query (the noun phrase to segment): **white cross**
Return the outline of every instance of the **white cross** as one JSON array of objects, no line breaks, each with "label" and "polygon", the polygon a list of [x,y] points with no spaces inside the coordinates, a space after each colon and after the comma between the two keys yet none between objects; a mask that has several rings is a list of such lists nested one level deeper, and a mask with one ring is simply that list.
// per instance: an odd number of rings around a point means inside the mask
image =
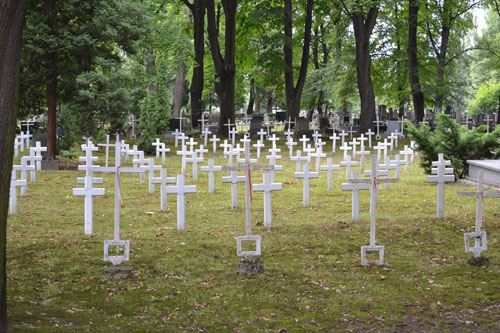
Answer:
[{"label": "white cross", "polygon": [[272,194],[271,196],[272,191],[278,191],[282,190],[282,183],[273,183],[271,180],[271,172],[263,173],[263,184],[253,184],[253,192],[264,192],[264,224],[267,228],[272,226]]},{"label": "white cross", "polygon": [[289,130],[292,126],[291,125],[296,123],[296,122],[291,120],[291,117],[289,117],[289,120],[284,122],[287,124]]},{"label": "white cross", "polygon": [[260,140],[257,140],[257,143],[252,145],[255,148],[257,148],[257,152],[256,157],[258,159],[260,159],[261,149],[262,148],[266,147],[265,146]]},{"label": "white cross", "polygon": [[188,118],[183,118],[182,116],[182,112],[181,112],[179,117],[175,118],[173,118],[179,120],[179,132],[182,132],[182,120],[186,119]]},{"label": "white cross", "polygon": [[311,159],[311,155],[315,150],[315,148],[312,148],[311,145],[312,144],[308,144],[306,149],[304,149],[304,151],[306,154],[307,158],[307,162],[310,163]]},{"label": "white cross", "polygon": [[273,134],[270,138],[269,136],[267,140],[272,142],[272,148],[275,149],[276,147],[276,141],[279,141],[279,139],[280,138],[276,137],[276,134]]},{"label": "white cross", "polygon": [[85,196],[85,208],[84,218],[85,234],[89,235],[93,233],[93,196],[102,196],[106,193],[104,188],[93,188],[93,182],[92,177],[87,176],[85,179],[85,184],[84,188],[73,188],[73,196]]},{"label": "white cross", "polygon": [[491,118],[489,114],[488,114],[486,118],[483,119],[487,122],[487,133],[491,132],[489,131],[490,129],[490,122],[495,119]]},{"label": "white cross", "polygon": [[174,140],[175,144],[175,148],[179,147],[178,146],[178,141],[179,135],[182,133],[176,128],[173,134],[175,139]]},{"label": "white cross", "polygon": [[257,135],[261,136],[260,137],[260,142],[262,142],[263,144],[264,140],[264,136],[267,135],[267,132],[263,130],[265,129],[261,128],[259,132],[257,132]]},{"label": "white cross", "polygon": [[355,139],[357,138],[354,138],[350,143],[349,141],[349,145],[353,146],[352,147],[352,156],[354,160],[355,158],[356,154],[357,155],[356,151],[357,149],[356,147],[361,145],[362,144]]},{"label": "white cross", "polygon": [[42,160],[42,156],[37,156],[36,149],[34,148],[30,148],[30,153],[28,157],[28,161],[30,165],[35,167],[35,170],[30,171],[30,178],[31,182],[35,182],[36,180],[36,163],[38,163]]},{"label": "white cross", "polygon": [[301,172],[302,169],[301,164],[302,162],[306,162],[310,159],[306,156],[302,156],[301,154],[302,152],[301,150],[297,150],[296,153],[296,155],[291,158],[291,161],[296,161],[296,172]]},{"label": "white cross", "polygon": [[325,165],[321,165],[320,168],[321,171],[327,171],[327,180],[328,190],[333,190],[333,177],[332,172],[335,170],[339,170],[341,166],[337,165],[333,165],[332,162],[332,158],[327,158],[327,164]]},{"label": "white cross", "polygon": [[162,167],[159,165],[155,165],[154,163],[155,159],[152,157],[147,160],[148,164],[140,167],[144,172],[148,172],[149,193],[152,194],[155,192],[155,188],[153,180],[154,177],[155,179],[155,171],[161,171]]},{"label": "white cross", "polygon": [[399,122],[400,124],[400,133],[398,133],[398,135],[400,138],[404,138],[404,134],[405,120],[403,115],[402,118]]},{"label": "white cross", "polygon": [[181,146],[182,148],[185,144],[185,139],[186,141],[189,137],[184,134],[185,133],[180,133],[178,137],[179,140],[180,138],[181,142]]},{"label": "white cross", "polygon": [[269,161],[269,164],[273,166],[273,169],[270,171],[271,175],[271,182],[275,182],[275,171],[282,171],[284,166],[280,165],[276,165],[276,161],[280,159],[281,159],[281,155],[276,155],[276,153],[281,151],[281,149],[272,148],[274,149],[269,149],[270,154],[272,155],[266,155],[266,159],[270,160]]},{"label": "white cross", "polygon": [[444,160],[443,154],[438,154],[438,161],[432,161],[432,166],[436,167],[431,169],[432,175],[428,176],[428,182],[435,182],[438,184],[437,205],[437,218],[443,218],[444,202],[444,198],[445,182],[450,182],[455,181],[455,177],[453,168],[447,168],[445,167],[451,165],[451,160]]},{"label": "white cross", "polygon": [[376,125],[376,129],[377,129],[375,138],[378,140],[382,139],[381,138],[380,133],[380,125],[383,124],[383,121],[379,120],[378,113],[375,121],[372,122]]},{"label": "white cross", "polygon": [[232,144],[234,145],[235,143],[236,138],[236,134],[238,134],[238,130],[236,128],[236,126],[231,129],[230,128],[229,135],[231,135]]},{"label": "white cross", "polygon": [[372,148],[372,137],[375,133],[371,131],[373,130],[369,129],[365,134],[368,136],[369,148]]},{"label": "white cross", "polygon": [[318,137],[319,139],[322,135],[317,131],[319,130],[315,130],[312,135],[314,140],[314,144],[315,143],[318,141]]},{"label": "white cross", "polygon": [[10,190],[9,204],[10,208],[10,213],[13,214],[17,214],[17,187],[27,187],[27,181],[26,179],[22,180],[22,179],[18,180],[16,175],[16,171],[12,169],[11,173]]},{"label": "white cross", "polygon": [[346,158],[346,160],[340,162],[340,165],[346,167],[346,178],[349,179],[351,178],[351,166],[356,166],[358,163],[354,161],[351,161],[351,155],[347,155]]},{"label": "white cross", "polygon": [[[346,159],[347,161],[348,151],[352,150],[352,147],[348,146],[347,142],[344,142],[342,146],[339,149],[343,151],[343,158],[344,162]],[[350,154],[349,155],[350,157]]]},{"label": "white cross", "polygon": [[353,130],[353,126],[350,126],[350,130],[346,132],[350,134],[350,138],[352,141],[353,137],[353,134],[357,132],[358,131]]},{"label": "white cross", "polygon": [[343,146],[345,142],[345,137],[349,135],[344,131],[346,130],[342,130],[342,131],[339,135],[341,138],[341,146]]},{"label": "white cross", "polygon": [[185,230],[185,194],[192,193],[196,193],[196,185],[185,185],[185,178],[184,174],[177,174],[177,182],[176,186],[166,186],[166,193],[177,194],[177,226],[178,230]]},{"label": "white cross", "polygon": [[21,149],[20,150],[22,153],[24,150],[24,146],[27,145],[28,147],[29,143],[29,138],[30,136],[24,132],[20,132],[22,133],[17,137],[19,137],[22,143],[20,146]]},{"label": "white cross", "polygon": [[[34,171],[36,167],[28,164],[29,158],[30,157],[24,156],[22,157],[21,158],[21,165],[13,165],[13,170],[17,171],[21,171],[21,180],[27,180],[27,171]],[[23,186],[22,188],[21,186],[21,196],[23,196],[27,194],[27,186]]]},{"label": "white cross", "polygon": [[288,141],[292,138],[293,132],[293,130],[292,132],[290,128],[284,133],[286,137],[287,142]]},{"label": "white cross", "polygon": [[328,138],[332,140],[332,152],[335,153],[336,151],[336,141],[341,138],[334,132],[332,136],[331,136]]},{"label": "white cross", "polygon": [[231,197],[232,209],[236,209],[239,208],[238,203],[238,201],[237,184],[241,182],[245,182],[246,178],[245,176],[239,176],[237,175],[237,171],[230,171],[231,175],[232,176],[222,177],[222,182],[225,183],[231,183]]},{"label": "white cross", "polygon": [[377,162],[379,162],[381,157],[381,151],[385,149],[385,147],[384,143],[380,142],[375,146],[373,147],[374,148],[372,149],[377,151]]},{"label": "white cross", "polygon": [[319,174],[320,168],[321,158],[324,157],[326,157],[326,155],[324,152],[323,154],[321,140],[319,140],[319,141],[316,145],[316,151],[310,155],[312,156],[310,157],[316,158],[316,165],[315,172],[318,172]]},{"label": "white cross", "polygon": [[310,206],[309,197],[309,189],[310,179],[313,178],[318,178],[319,174],[316,172],[310,172],[309,169],[309,163],[305,163],[303,166],[303,172],[295,172],[293,176],[297,179],[303,179],[303,206]]},{"label": "white cross", "polygon": [[352,197],[351,201],[352,207],[352,221],[359,221],[359,190],[369,190],[369,183],[350,183],[351,179],[359,179],[359,175],[357,171],[352,173],[352,178],[348,179],[348,183],[342,183],[341,187],[342,191],[352,191]]},{"label": "white cross", "polygon": [[204,135],[204,145],[207,146],[207,144],[208,134],[209,136],[212,132],[207,129],[209,128],[205,128],[203,132],[202,133],[203,137]]},{"label": "white cross", "polygon": [[222,149],[223,147],[223,153],[224,157],[225,155],[228,151],[230,147],[231,147],[233,146],[226,141],[228,140],[225,140],[219,145]]},{"label": "white cross", "polygon": [[370,151],[365,151],[365,147],[362,143],[361,148],[362,149],[358,152],[356,152],[356,155],[360,156],[360,172],[363,173],[364,171],[364,164],[365,156],[369,156],[370,155]]},{"label": "white cross", "polygon": [[405,145],[404,148],[405,149],[399,152],[401,153],[399,154],[404,155],[405,171],[406,173],[408,170],[408,156],[411,155],[413,156],[413,150],[408,147],[408,145]]},{"label": "white cross", "polygon": [[135,168],[139,168],[139,170],[143,170],[140,173],[140,179],[141,183],[144,182],[145,182],[145,172],[143,168],[141,167],[145,166],[147,162],[148,164],[148,160],[144,158],[144,152],[142,151],[138,151],[138,158],[134,159],[132,161]]},{"label": "white cross", "polygon": [[303,145],[303,151],[307,150],[306,149],[306,145],[308,141],[309,143],[310,139],[305,135],[303,135],[302,138],[299,139],[300,143],[301,141]]},{"label": "white cross", "polygon": [[[126,144],[124,140],[121,140],[120,149],[121,155],[124,155],[125,157],[125,162],[129,163],[129,156],[128,151],[129,153],[130,148],[129,144]],[[118,139],[118,134],[117,137]],[[117,140],[116,142],[118,142]]]},{"label": "white cross", "polygon": [[192,163],[192,178],[193,180],[197,180],[198,178],[198,163],[203,163],[204,159],[201,157],[197,157],[197,154],[199,150],[197,148],[191,155],[191,157],[187,158],[186,157],[186,162]]},{"label": "white cross", "polygon": [[418,156],[418,146],[415,141],[411,141],[410,143],[410,147],[412,151],[411,158],[411,163],[415,162],[414,161],[414,156]]},{"label": "white cross", "polygon": [[187,150],[185,145],[183,143],[182,148],[182,149],[177,151],[176,154],[182,156],[181,165],[181,174],[185,174],[186,168],[186,157],[191,155],[191,153]]},{"label": "white cross", "polygon": [[[476,197],[476,214],[475,231],[470,233],[464,233],[465,251],[473,253],[475,258],[479,258],[482,252],[487,250],[487,238],[486,231],[482,231],[482,206],[483,198],[500,198],[500,192],[483,192],[483,183],[484,171],[480,170],[478,177],[478,186],[476,192],[456,192],[457,196],[464,197]],[[470,247],[470,239],[474,239],[474,247]]]},{"label": "white cross", "polygon": [[286,144],[289,149],[289,158],[291,159],[293,155],[293,146],[296,146],[297,144],[297,142],[294,142],[293,138],[291,137],[287,140]]},{"label": "white cross", "polygon": [[[156,149],[156,156],[158,159],[159,155],[159,150],[158,150],[161,145],[164,145],[160,140],[158,137],[155,142],[152,143],[152,147],[153,145]],[[108,144],[109,142],[109,135],[108,137]]]},{"label": "white cross", "polygon": [[195,142],[193,138],[190,138],[188,142],[186,142],[186,146],[189,146],[189,149],[190,153],[193,153],[194,149],[194,146],[199,144],[197,143],[199,142]]},{"label": "white cross", "polygon": [[361,246],[361,265],[365,266],[369,265],[366,259],[366,252],[379,252],[379,258],[378,265],[383,265],[384,261],[384,246],[376,246],[376,204],[378,197],[378,184],[387,182],[391,183],[397,182],[397,179],[378,179],[378,167],[377,158],[374,154],[371,157],[371,173],[370,171],[371,179],[351,179],[350,183],[368,183],[371,185],[370,208],[370,246]]},{"label": "white cross", "polygon": [[174,177],[167,177],[167,169],[165,168],[161,168],[160,173],[160,177],[155,177],[151,179],[151,183],[154,184],[159,184],[160,186],[161,200],[161,206],[160,206],[162,211],[166,211],[167,209],[167,194],[166,190],[167,184],[175,184],[176,182],[176,178]]},{"label": "white cross", "polygon": [[165,144],[164,143],[158,148],[157,149],[160,154],[161,154],[162,160],[162,164],[164,164],[166,160],[166,156],[165,153],[170,152],[170,148],[167,148]]},{"label": "white cross", "polygon": [[215,135],[213,135],[212,138],[209,139],[209,141],[211,141],[213,145],[213,153],[216,153],[217,142],[221,140]]},{"label": "white cross", "polygon": [[201,169],[202,172],[208,172],[209,185],[209,189],[208,193],[214,193],[214,172],[219,172],[223,169],[222,168],[221,166],[215,166],[214,164],[214,160],[212,159],[208,159],[208,166],[202,166]]},{"label": "white cross", "polygon": [[110,144],[109,139],[109,134],[107,134],[106,137],[106,143],[98,143],[98,146],[102,146],[105,147],[105,166],[108,167],[109,152],[109,148],[115,146],[115,144]]},{"label": "white cross", "polygon": [[390,163],[395,166],[396,174],[396,178],[399,179],[400,177],[400,166],[405,165],[406,163],[400,159],[400,154],[396,154],[395,156],[395,160],[391,160]]},{"label": "white cross", "polygon": [[202,114],[198,121],[201,122],[202,125],[201,130],[201,134],[205,134],[203,133],[205,130],[205,122],[208,122],[208,120],[209,119],[205,118],[204,114]]}]

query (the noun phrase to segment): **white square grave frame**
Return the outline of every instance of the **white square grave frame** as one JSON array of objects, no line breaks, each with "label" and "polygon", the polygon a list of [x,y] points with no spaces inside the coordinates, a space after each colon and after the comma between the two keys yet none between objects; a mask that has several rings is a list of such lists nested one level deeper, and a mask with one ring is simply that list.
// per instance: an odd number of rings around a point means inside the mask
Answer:
[{"label": "white square grave frame", "polygon": [[[260,256],[261,254],[261,236],[259,235],[246,235],[244,236],[236,236],[235,238],[237,241],[237,256]],[[242,242],[245,241],[255,241],[256,243],[256,250],[254,251],[242,251]]]},{"label": "white square grave frame", "polygon": [[[125,261],[129,261],[130,241],[128,240],[104,240],[104,260],[107,261],[111,262],[114,266],[118,265]],[[124,252],[123,256],[110,256],[109,253],[109,247],[111,246],[123,246],[124,250]]]}]

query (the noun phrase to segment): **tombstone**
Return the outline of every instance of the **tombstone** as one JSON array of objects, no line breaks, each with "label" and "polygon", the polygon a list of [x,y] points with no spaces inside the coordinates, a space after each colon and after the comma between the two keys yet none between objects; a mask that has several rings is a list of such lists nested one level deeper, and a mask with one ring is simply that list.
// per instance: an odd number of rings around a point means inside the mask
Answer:
[{"label": "tombstone", "polygon": [[185,185],[185,176],[182,174],[177,174],[177,186],[166,186],[166,193],[177,194],[177,226],[178,230],[185,230],[185,194],[190,193],[196,193],[196,185]]},{"label": "tombstone", "polygon": [[379,105],[378,108],[378,118],[382,121],[388,120],[387,107],[386,105]]},{"label": "tombstone", "polygon": [[93,188],[93,180],[91,176],[85,176],[85,184],[84,188],[73,188],[73,196],[85,196],[84,210],[85,208],[84,219],[84,224],[85,234],[89,235],[93,233],[93,196],[104,196],[105,192],[105,188]]},{"label": "tombstone", "polygon": [[370,179],[351,179],[350,183],[367,183],[371,185],[370,206],[370,246],[361,246],[361,266],[367,266],[370,264],[366,258],[366,252],[379,252],[379,260],[375,264],[379,265],[379,266],[384,264],[384,246],[376,245],[376,204],[378,200],[378,186],[380,183],[393,182],[397,182],[397,179],[380,179],[378,176],[378,169],[377,158],[374,154],[371,157],[371,164]]},{"label": "tombstone", "polygon": [[321,165],[320,168],[321,171],[327,171],[327,182],[328,190],[333,190],[333,179],[332,172],[335,170],[339,170],[341,166],[337,165],[333,165],[332,162],[332,158],[327,158],[327,164],[325,165]]},{"label": "tombstone", "polygon": [[350,183],[351,179],[359,179],[358,172],[352,172],[352,178],[348,179],[349,183],[342,183],[341,187],[342,191],[352,191],[352,221],[359,221],[359,190],[369,190],[369,183]]},{"label": "tombstone", "polygon": [[167,192],[166,190],[167,184],[175,184],[176,182],[176,178],[174,177],[167,177],[167,169],[165,168],[161,168],[160,173],[160,177],[153,177],[150,182],[153,184],[159,184],[160,186],[160,191],[161,205],[160,207],[162,211],[166,211],[167,209]]},{"label": "tombstone", "polygon": [[438,183],[437,204],[437,218],[443,218],[444,202],[444,198],[445,182],[450,182],[455,181],[455,177],[453,168],[447,168],[445,167],[451,165],[451,160],[444,160],[443,154],[438,154],[438,161],[433,161],[432,164],[433,168],[431,170],[432,175],[428,177],[428,182],[434,182]]},{"label": "tombstone", "polygon": [[253,115],[251,120],[250,121],[250,128],[249,132],[250,134],[250,138],[255,139],[259,135],[258,133],[262,128],[263,121],[263,117],[259,115]]},{"label": "tombstone", "polygon": [[[484,171],[480,170],[478,178],[478,186],[476,192],[456,192],[457,196],[464,197],[476,197],[476,213],[475,232],[464,233],[465,253],[472,252],[475,258],[469,261],[470,264],[476,264],[481,263],[481,254],[482,252],[487,250],[487,235],[485,230],[482,230],[482,203],[484,198],[500,198],[500,192],[483,192],[483,181]],[[470,241],[472,238],[474,241],[474,246],[471,248]],[[482,260],[488,262],[487,257],[486,260]]]},{"label": "tombstone", "polygon": [[300,117],[296,119],[296,129],[294,133],[294,139],[296,140],[301,137],[305,135],[306,136],[311,135],[312,131],[309,128],[309,121],[305,118]]},{"label": "tombstone", "polygon": [[309,197],[309,189],[310,179],[313,178],[318,178],[319,174],[316,172],[310,172],[309,169],[309,163],[305,163],[303,166],[303,172],[295,172],[293,176],[297,179],[303,179],[303,206],[310,206]]},{"label": "tombstone", "polygon": [[272,226],[272,197],[271,193],[274,191],[278,191],[282,190],[282,183],[273,183],[271,180],[271,173],[266,171],[263,175],[263,184],[254,184],[252,187],[254,192],[264,192],[264,224],[267,228]]},{"label": "tombstone", "polygon": [[18,180],[16,175],[16,171],[12,169],[11,173],[10,190],[9,202],[10,212],[12,214],[17,214],[17,187],[27,187],[27,180]]},{"label": "tombstone", "polygon": [[201,169],[202,172],[208,172],[208,176],[209,182],[208,180],[209,185],[209,189],[208,193],[214,193],[214,172],[218,172],[222,170],[222,166],[215,166],[214,164],[214,160],[212,159],[208,159],[208,166],[202,166]]}]

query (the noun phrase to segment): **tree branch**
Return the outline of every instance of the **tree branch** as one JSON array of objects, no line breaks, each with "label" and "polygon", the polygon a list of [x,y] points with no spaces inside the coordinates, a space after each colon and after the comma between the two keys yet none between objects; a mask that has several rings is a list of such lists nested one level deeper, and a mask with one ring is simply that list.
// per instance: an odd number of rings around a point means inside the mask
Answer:
[{"label": "tree branch", "polygon": [[436,45],[436,43],[433,36],[431,31],[429,22],[427,20],[426,24],[427,28],[427,31],[429,38],[430,39],[432,48],[437,58],[438,57],[439,59],[439,51]]},{"label": "tree branch", "polygon": [[207,28],[210,48],[215,67],[217,72],[219,73],[222,71],[223,63],[224,61],[220,52],[220,48],[218,40],[215,17],[215,11],[214,0],[208,0],[207,3]]},{"label": "tree branch", "polygon": [[447,61],[446,60],[445,66],[447,65],[457,58],[470,51],[475,50],[480,50],[487,51],[495,55],[495,56],[500,58],[500,55],[488,48],[476,47],[472,47],[463,50],[452,57]]},{"label": "tree branch", "polygon": [[352,19],[352,15],[348,8],[347,7],[344,2],[344,0],[341,0],[342,5],[344,8],[344,9],[350,18]]},{"label": "tree branch", "polygon": [[194,4],[189,3],[189,1],[187,0],[182,0],[182,2],[192,11],[190,12],[194,12]]}]

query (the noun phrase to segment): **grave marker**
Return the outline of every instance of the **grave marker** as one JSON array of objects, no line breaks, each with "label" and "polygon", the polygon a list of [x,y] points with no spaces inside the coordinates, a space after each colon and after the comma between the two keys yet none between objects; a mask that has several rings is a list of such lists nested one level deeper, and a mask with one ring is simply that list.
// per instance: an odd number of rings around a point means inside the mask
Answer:
[{"label": "grave marker", "polygon": [[332,158],[327,158],[327,163],[326,165],[322,165],[320,166],[320,170],[325,171],[327,171],[327,178],[328,190],[333,190],[333,180],[332,171],[341,169],[339,165],[333,165],[332,162]]},{"label": "grave marker", "polygon": [[310,172],[309,169],[309,163],[305,163],[303,166],[303,172],[295,172],[293,176],[297,179],[303,179],[303,206],[310,206],[309,195],[309,191],[310,179],[313,178],[318,178],[319,174],[316,172]]},{"label": "grave marker", "polygon": [[359,175],[357,171],[352,173],[352,178],[348,179],[348,183],[342,183],[341,187],[342,191],[352,191],[352,217],[353,221],[359,221],[359,190],[369,190],[369,183],[350,183],[351,179],[359,179]]},{"label": "grave marker", "polygon": [[17,179],[16,170],[11,170],[10,193],[9,199],[10,213],[13,214],[17,214],[17,187],[27,187],[27,180]]},{"label": "grave marker", "polygon": [[264,224],[267,228],[272,226],[272,191],[278,191],[282,190],[282,183],[273,183],[271,180],[271,173],[266,171],[263,175],[263,184],[253,184],[253,192],[264,192]]},{"label": "grave marker", "polygon": [[93,180],[91,176],[85,176],[85,184],[84,188],[73,188],[73,196],[85,196],[84,209],[85,210],[84,217],[84,224],[85,234],[89,235],[93,233],[93,196],[104,196],[105,192],[105,188],[93,188]]},{"label": "grave marker", "polygon": [[161,206],[161,210],[166,212],[167,208],[167,192],[166,190],[167,184],[175,184],[176,182],[176,178],[174,177],[167,177],[167,169],[165,168],[161,168],[160,173],[160,177],[156,177],[152,178],[151,183],[154,184],[159,184],[160,186]]},{"label": "grave marker", "polygon": [[182,174],[177,174],[177,186],[166,186],[165,189],[166,193],[177,194],[177,226],[178,230],[185,230],[185,194],[192,193],[196,193],[196,185],[185,185],[185,176]]},{"label": "grave marker", "polygon": [[437,203],[437,218],[443,218],[444,202],[445,182],[450,182],[455,181],[455,177],[453,173],[454,172],[453,168],[447,168],[445,167],[451,165],[451,160],[444,160],[443,154],[438,154],[438,161],[433,161],[431,165],[436,167],[431,169],[432,175],[428,176],[428,182],[435,182],[438,184]]}]

